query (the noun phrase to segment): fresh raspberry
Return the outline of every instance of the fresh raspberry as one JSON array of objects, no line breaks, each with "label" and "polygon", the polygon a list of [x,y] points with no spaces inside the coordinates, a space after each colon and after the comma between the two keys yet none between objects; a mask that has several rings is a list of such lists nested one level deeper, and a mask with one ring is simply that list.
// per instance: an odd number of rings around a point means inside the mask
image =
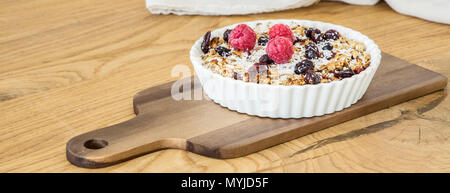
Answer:
[{"label": "fresh raspberry", "polygon": [[256,34],[253,30],[252,28],[245,24],[239,24],[232,30],[228,36],[228,41],[229,43],[234,49],[246,51],[253,49],[256,43]]},{"label": "fresh raspberry", "polygon": [[282,24],[276,24],[272,26],[269,31],[269,39],[274,39],[277,37],[284,37],[291,41],[292,42],[294,42],[295,38],[293,33],[289,27],[288,25]]},{"label": "fresh raspberry", "polygon": [[266,48],[266,52],[270,58],[278,64],[280,64],[288,62],[294,53],[292,43],[289,39],[282,37],[278,37],[270,40]]}]

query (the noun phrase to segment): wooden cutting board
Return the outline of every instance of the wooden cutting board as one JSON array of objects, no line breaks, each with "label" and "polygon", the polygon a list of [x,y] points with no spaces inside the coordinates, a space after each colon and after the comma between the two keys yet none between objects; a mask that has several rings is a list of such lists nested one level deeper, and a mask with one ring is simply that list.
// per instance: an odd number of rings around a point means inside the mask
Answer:
[{"label": "wooden cutting board", "polygon": [[[383,52],[381,64],[366,93],[360,101],[348,108],[332,114],[318,117],[295,119],[280,119],[262,118],[231,111],[209,100],[174,100],[171,95],[172,82],[141,91],[134,96],[134,110],[137,116],[130,120],[119,124],[96,130],[74,137],[67,143],[66,152],[68,161],[77,166],[88,168],[96,168],[105,167],[162,149],[173,148],[186,150],[195,153],[216,158],[232,158],[246,155],[326,128],[427,94],[445,88],[448,79],[444,76],[384,53]],[[197,84],[198,81],[192,81],[192,85]],[[197,92],[202,90],[200,89],[190,91]],[[198,85],[191,88],[201,88]],[[184,81],[191,81],[190,78]]]}]

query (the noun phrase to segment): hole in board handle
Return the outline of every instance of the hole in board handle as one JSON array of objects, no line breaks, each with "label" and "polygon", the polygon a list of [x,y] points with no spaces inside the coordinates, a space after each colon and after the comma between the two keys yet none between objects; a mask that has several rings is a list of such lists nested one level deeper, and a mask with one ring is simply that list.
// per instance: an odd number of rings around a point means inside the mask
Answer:
[{"label": "hole in board handle", "polygon": [[84,144],[85,147],[89,149],[100,149],[106,147],[108,144],[108,142],[104,140],[100,139],[91,139],[87,141]]}]

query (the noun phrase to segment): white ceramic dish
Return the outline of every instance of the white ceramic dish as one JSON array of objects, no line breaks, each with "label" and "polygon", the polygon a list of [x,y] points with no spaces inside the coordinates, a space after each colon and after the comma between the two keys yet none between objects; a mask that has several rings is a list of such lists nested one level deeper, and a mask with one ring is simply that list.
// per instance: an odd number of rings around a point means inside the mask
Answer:
[{"label": "white ceramic dish", "polygon": [[[319,116],[339,111],[350,106],[358,101],[365,93],[380,63],[381,57],[381,52],[376,44],[366,36],[358,32],[348,28],[333,24],[315,21],[303,20],[257,20],[258,21],[243,22],[253,28],[258,23],[265,23],[270,22],[273,24],[279,23],[290,24],[294,23],[304,26],[317,28],[323,31],[330,29],[335,29],[343,36],[349,39],[364,43],[367,52],[371,55],[370,66],[360,73],[349,78],[328,83],[322,83],[314,85],[276,85],[260,84],[227,78],[213,72],[203,67],[201,56],[203,53],[201,50],[202,37],[195,42],[190,51],[190,58],[196,73],[202,85],[205,94],[215,102],[228,109],[251,115],[274,118],[297,118]],[[211,31],[211,37],[217,36],[221,36],[226,29],[233,29],[236,24]]]}]

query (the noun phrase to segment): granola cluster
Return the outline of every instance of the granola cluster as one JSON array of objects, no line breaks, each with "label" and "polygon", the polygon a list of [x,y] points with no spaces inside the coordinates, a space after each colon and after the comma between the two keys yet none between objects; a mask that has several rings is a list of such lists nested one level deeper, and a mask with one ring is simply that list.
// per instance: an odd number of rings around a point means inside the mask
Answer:
[{"label": "granola cluster", "polygon": [[270,23],[258,23],[253,29],[256,34],[255,44],[253,48],[245,51],[236,49],[228,43],[230,33],[233,29],[228,29],[222,34],[213,38],[210,32],[206,33],[202,45],[202,49],[204,53],[201,57],[203,61],[202,65],[208,69],[223,76],[247,82],[252,82],[261,84],[284,85],[300,85],[326,83],[350,77],[363,71],[370,65],[370,55],[366,52],[363,44],[346,38],[340,35],[336,30],[330,29],[322,33],[319,29],[309,28],[293,23],[288,25],[295,37],[292,46],[294,53],[286,63],[276,63],[269,57],[266,51],[268,44],[272,41],[269,37],[269,31],[274,24]]}]

